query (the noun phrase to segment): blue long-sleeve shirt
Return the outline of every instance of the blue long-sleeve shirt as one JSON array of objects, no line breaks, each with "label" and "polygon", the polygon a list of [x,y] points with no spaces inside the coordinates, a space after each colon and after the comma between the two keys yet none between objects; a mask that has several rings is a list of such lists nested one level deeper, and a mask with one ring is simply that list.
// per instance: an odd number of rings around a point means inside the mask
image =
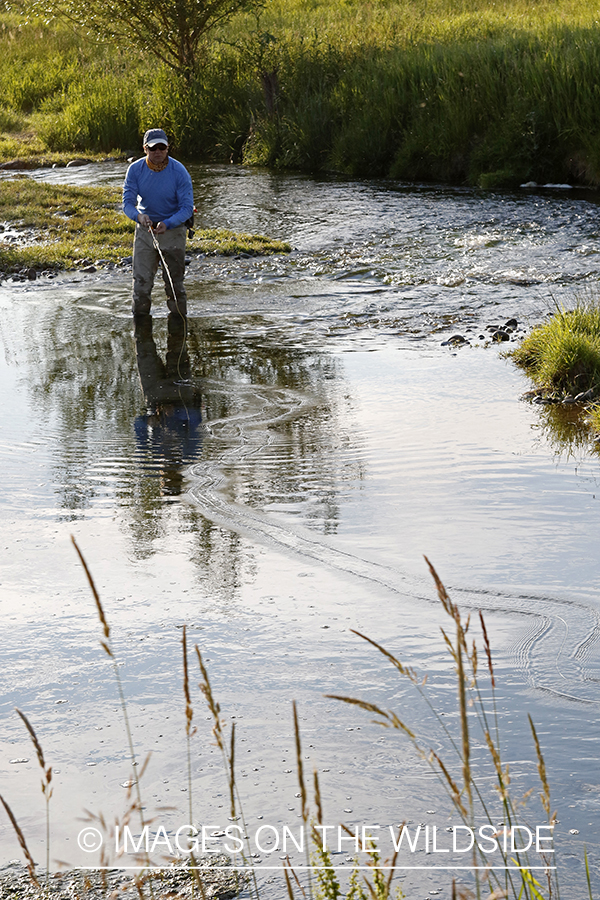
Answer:
[{"label": "blue long-sleeve shirt", "polygon": [[131,164],[127,171],[123,191],[123,210],[130,219],[136,221],[139,213],[146,213],[153,222],[163,221],[168,230],[183,224],[192,214],[194,209],[193,192],[191,177],[183,165],[169,156],[167,166],[161,172],[153,172],[143,158]]}]

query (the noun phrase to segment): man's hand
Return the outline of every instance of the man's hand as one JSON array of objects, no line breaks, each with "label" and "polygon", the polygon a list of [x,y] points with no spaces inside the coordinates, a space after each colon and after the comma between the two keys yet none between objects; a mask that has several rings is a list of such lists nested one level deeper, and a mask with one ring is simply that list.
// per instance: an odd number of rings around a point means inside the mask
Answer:
[{"label": "man's hand", "polygon": [[137,217],[137,221],[141,227],[145,228],[149,228],[152,223],[150,218],[147,214],[143,213],[139,213]]},{"label": "man's hand", "polygon": [[159,222],[154,229],[155,234],[162,234],[166,233],[167,229],[167,228],[164,222]]}]

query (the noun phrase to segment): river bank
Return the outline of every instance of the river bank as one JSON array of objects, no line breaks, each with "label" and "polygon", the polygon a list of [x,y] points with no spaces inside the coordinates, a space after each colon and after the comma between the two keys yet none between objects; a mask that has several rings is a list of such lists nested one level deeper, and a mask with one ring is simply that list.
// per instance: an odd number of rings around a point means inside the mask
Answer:
[{"label": "river bank", "polygon": [[[36,181],[23,176],[0,180],[0,275],[11,276],[12,281],[36,280],[39,276],[53,277],[57,270],[64,269],[94,273],[100,268],[131,265],[131,251],[135,225],[122,213],[120,189],[113,187],[59,185]],[[261,235],[240,234],[224,228],[198,229],[188,241],[187,251],[191,254],[252,255],[290,252],[287,242],[268,239]]]},{"label": "river bank", "polygon": [[10,13],[1,14],[0,47],[5,63],[0,79],[3,101],[0,111],[0,160],[32,156],[51,159],[58,153],[104,154],[139,149],[144,129],[158,122],[168,130],[174,146],[184,159],[240,162],[306,171],[478,185],[484,189],[510,187],[530,181],[598,186],[600,182],[600,160],[596,131],[596,75],[600,62],[600,40],[592,8],[578,0],[531,5],[519,0],[498,6],[485,0],[426,4],[413,0],[358,7],[321,2],[301,11],[297,3],[273,2],[258,17],[242,15],[214,33],[214,41],[207,45],[197,78],[188,84],[141,55],[77,39],[77,34],[54,23],[22,20]]}]

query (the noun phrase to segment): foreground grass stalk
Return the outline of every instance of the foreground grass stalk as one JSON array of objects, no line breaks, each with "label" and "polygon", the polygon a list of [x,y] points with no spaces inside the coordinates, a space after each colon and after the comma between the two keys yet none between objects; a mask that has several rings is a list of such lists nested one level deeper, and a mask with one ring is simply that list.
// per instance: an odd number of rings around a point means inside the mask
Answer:
[{"label": "foreground grass stalk", "polygon": [[[462,774],[462,783],[460,787],[450,768],[437,752],[422,745],[415,732],[391,710],[384,709],[370,702],[351,697],[327,695],[344,702],[356,705],[377,716],[375,721],[384,726],[394,728],[407,736],[421,757],[427,761],[439,779],[464,824],[472,829],[477,816],[482,814],[489,825],[493,827],[506,874],[499,876],[489,868],[483,877],[475,870],[475,887],[477,898],[485,893],[488,898],[511,897],[515,900],[543,900],[540,885],[532,873],[528,852],[517,848],[508,852],[502,847],[502,838],[511,835],[511,847],[520,818],[509,790],[510,782],[508,766],[504,767],[501,759],[499,727],[495,693],[496,684],[487,629],[481,613],[480,618],[492,691],[493,723],[489,721],[485,698],[481,690],[476,642],[469,648],[466,640],[471,619],[463,620],[458,607],[451,600],[431,563],[426,560],[444,610],[456,626],[456,635],[454,643],[442,628],[442,634],[447,648],[455,665],[460,733],[460,739],[456,740],[428,698],[424,689],[425,681],[420,681],[416,674],[373,640],[355,632],[378,649],[404,677],[408,677],[423,698],[448,740]],[[497,820],[475,777],[471,763],[472,727],[478,723],[495,772],[504,818],[503,832],[498,833],[494,824]],[[538,773],[542,787],[541,802],[551,826],[556,816],[550,812],[550,792],[542,753],[535,729],[530,721],[538,763]],[[548,898],[560,898],[557,874],[551,871],[547,856],[540,854],[546,866]],[[484,852],[475,841],[473,848],[473,865],[488,865]],[[460,898],[467,895],[453,882],[453,897]],[[516,859],[509,855],[514,852]]]},{"label": "foreground grass stalk", "polygon": [[[146,828],[147,824],[144,812],[139,781],[146,767],[148,758],[140,771],[136,771],[138,764],[134,747],[132,730],[130,725],[126,701],[117,660],[112,648],[110,634],[110,628],[93,578],[82,553],[74,537],[70,537],[88,580],[96,605],[98,616],[102,627],[104,638],[100,643],[105,652],[111,661],[116,681],[129,749],[132,775],[131,779],[136,798],[136,805],[142,830]],[[150,867],[150,861],[147,851],[144,856],[145,867]],[[150,882],[150,892],[153,897],[152,880]],[[145,877],[142,872],[141,881]]]},{"label": "foreground grass stalk", "polygon": [[[222,756],[225,768],[229,791],[231,818],[234,822],[239,816],[242,822],[244,833],[247,837],[248,831],[235,777],[235,725],[232,726],[231,736],[228,750],[225,738],[224,726],[221,716],[220,704],[215,699],[207,670],[204,663],[199,647],[195,644],[195,649],[201,674],[200,688],[204,696],[213,720],[213,727],[212,732]],[[259,890],[254,869],[252,866],[252,885],[251,892],[259,900]],[[242,851],[241,855],[243,863],[247,864],[246,854]],[[251,853],[249,852],[248,857],[251,861]]]},{"label": "foreground grass stalk", "polygon": [[[193,828],[193,790],[191,756],[191,738],[196,734],[197,728],[192,728],[193,712],[189,683],[186,625],[184,623],[182,634],[183,674],[183,686],[185,702],[187,764],[188,800],[189,825]],[[194,896],[194,885],[198,887],[202,900],[206,898],[203,884],[198,871],[198,866],[193,851],[190,850],[190,861],[193,881],[192,886],[192,900]]]},{"label": "foreground grass stalk", "polygon": [[46,841],[46,891],[48,894],[49,886],[50,856],[50,801],[53,791],[51,786],[52,778],[52,767],[46,765],[43,750],[33,727],[24,713],[20,709],[15,709],[23,722],[30,736],[35,749],[39,765],[42,771],[42,779],[41,786],[45,801],[45,819]]},{"label": "foreground grass stalk", "polygon": [[[300,731],[298,718],[298,714],[296,701],[292,701],[295,743],[297,772],[300,791],[301,809],[301,815],[306,834],[309,817],[307,801],[307,794],[304,776]],[[309,895],[312,899],[313,893],[311,875],[309,846],[307,840],[305,848],[308,877],[308,885]],[[318,779],[316,784],[318,788]]]},{"label": "foreground grass stalk", "polygon": [[29,875],[33,883],[39,888],[40,886],[35,869],[36,865],[30,852],[23,833],[10,807],[2,795],[0,795],[0,800],[10,820],[19,842],[26,860]]}]

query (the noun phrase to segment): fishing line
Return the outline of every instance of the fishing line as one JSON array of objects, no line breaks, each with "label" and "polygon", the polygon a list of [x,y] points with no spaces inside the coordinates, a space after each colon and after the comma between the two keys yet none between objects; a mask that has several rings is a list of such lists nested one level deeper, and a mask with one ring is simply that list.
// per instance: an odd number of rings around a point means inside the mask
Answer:
[{"label": "fishing line", "polygon": [[[174,303],[177,311],[181,317],[183,328],[183,339],[181,345],[177,362],[177,372],[180,384],[189,382],[190,378],[184,378],[181,371],[181,362],[184,350],[187,346],[187,316],[184,316],[180,308],[171,273],[151,224],[149,224],[148,229],[152,239],[154,247],[159,255],[163,269],[167,274],[171,289]],[[181,388],[178,393],[189,423],[190,423],[190,417],[188,408],[182,395]]]},{"label": "fishing line", "polygon": [[183,315],[180,309],[178,300],[170,270],[151,224],[149,224],[148,230],[152,238],[153,244],[159,255],[163,269],[167,274],[170,285],[175,306],[181,318],[183,326],[183,340],[180,349],[179,356],[177,362],[177,371],[180,382],[186,382],[190,379],[183,378],[180,367],[184,349],[187,344],[187,316]]}]

